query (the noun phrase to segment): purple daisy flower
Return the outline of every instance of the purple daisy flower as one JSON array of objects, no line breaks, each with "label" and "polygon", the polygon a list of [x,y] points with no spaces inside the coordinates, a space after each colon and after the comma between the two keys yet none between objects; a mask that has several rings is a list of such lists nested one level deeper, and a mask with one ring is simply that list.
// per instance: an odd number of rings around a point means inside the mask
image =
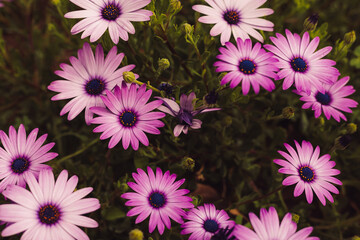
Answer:
[{"label": "purple daisy flower", "polygon": [[236,225],[235,229],[233,233],[238,239],[245,240],[267,240],[271,239],[282,240],[319,240],[319,237],[309,237],[313,229],[312,227],[308,227],[296,232],[297,227],[296,223],[292,221],[292,217],[290,213],[287,213],[284,217],[280,224],[279,219],[276,209],[274,207],[270,207],[268,212],[264,207],[260,211],[260,219],[253,213],[249,214],[250,221],[254,229],[254,231],[244,226],[240,225]]},{"label": "purple daisy flower", "polygon": [[180,98],[180,106],[173,100],[165,98],[160,98],[163,102],[163,106],[158,107],[159,110],[169,114],[179,119],[180,124],[176,125],[174,129],[174,134],[176,138],[182,133],[187,134],[189,127],[193,129],[197,129],[201,128],[202,121],[198,119],[194,119],[194,116],[201,113],[220,110],[222,108],[206,108],[194,109],[194,101],[196,98],[194,91],[188,95],[182,94]]},{"label": "purple daisy flower", "polygon": [[310,43],[309,35],[306,31],[301,38],[297,33],[293,34],[288,30],[286,30],[286,39],[283,35],[276,33],[277,38],[273,37],[270,37],[271,41],[276,45],[264,45],[265,48],[275,54],[279,60],[278,67],[282,69],[278,73],[279,78],[281,79],[285,78],[283,84],[283,89],[285,90],[292,86],[295,80],[295,84],[297,91],[304,91],[309,95],[311,91],[311,86],[314,85],[320,92],[324,93],[324,89],[321,83],[333,83],[340,74],[338,70],[332,66],[336,64],[335,61],[327,59],[320,59],[327,55],[332,49],[332,47],[328,46],[317,51],[315,51],[319,44],[320,38],[316,36]]},{"label": "purple daisy flower", "polygon": [[25,187],[28,176],[28,174],[32,174],[37,178],[41,169],[51,169],[51,167],[44,164],[42,164],[53,159],[59,155],[53,152],[47,152],[56,144],[52,142],[42,146],[47,137],[47,133],[37,139],[38,128],[31,131],[27,138],[25,128],[21,123],[17,133],[13,126],[9,126],[9,136],[0,129],[0,138],[4,148],[0,147],[0,179],[2,179],[0,186],[0,193],[8,186],[14,184]]},{"label": "purple daisy flower", "polygon": [[97,46],[94,57],[91,47],[88,43],[84,43],[83,49],[78,50],[78,59],[75,57],[70,57],[71,66],[67,64],[60,64],[61,70],[54,72],[59,76],[65,79],[63,80],[57,80],[52,82],[48,87],[49,90],[60,93],[51,98],[52,101],[67,99],[71,99],[64,107],[60,113],[61,116],[69,112],[68,116],[68,120],[72,120],[85,108],[85,121],[89,126],[94,114],[89,109],[90,107],[97,106],[104,106],[100,96],[104,95],[106,90],[112,90],[115,85],[120,85],[123,80],[123,72],[132,70],[136,65],[128,65],[118,69],[124,56],[123,53],[117,54],[117,49],[115,46],[110,50],[105,59],[104,58],[104,53],[101,44]]},{"label": "purple daisy flower", "polygon": [[257,9],[267,1],[265,0],[241,1],[237,0],[204,0],[211,6],[201,5],[194,5],[192,9],[206,15],[199,18],[197,21],[208,24],[216,24],[211,30],[209,35],[214,36],[221,34],[220,40],[223,45],[230,40],[231,35],[232,33],[235,39],[240,38],[244,40],[250,38],[249,35],[261,42],[263,42],[263,37],[256,29],[264,31],[273,31],[274,24],[267,20],[259,18],[261,17],[271,15],[274,11],[268,8]]},{"label": "purple daisy flower", "polygon": [[2,232],[1,236],[5,237],[24,232],[21,239],[34,240],[39,240],[50,239],[54,240],[67,239],[89,240],[89,237],[77,226],[93,228],[99,227],[97,222],[90,218],[81,215],[92,212],[100,208],[99,199],[91,198],[83,198],[92,191],[91,187],[75,190],[78,180],[77,176],[73,176],[68,181],[68,172],[63,170],[55,182],[54,176],[51,170],[42,170],[39,175],[38,182],[33,175],[27,173],[27,181],[30,191],[15,185],[9,186],[3,193],[4,196],[14,202],[13,204],[4,204],[0,205],[0,220],[10,223]]},{"label": "purple daisy flower", "polygon": [[312,203],[313,199],[313,190],[322,204],[325,205],[326,201],[325,197],[331,202],[335,202],[330,192],[337,194],[339,193],[338,189],[333,184],[342,185],[342,182],[332,176],[340,174],[340,171],[332,168],[337,164],[333,161],[329,161],[331,157],[328,153],[320,157],[319,158],[320,150],[319,145],[313,151],[313,147],[310,142],[302,141],[302,147],[296,140],[295,142],[297,153],[288,143],[284,143],[284,145],[290,154],[281,151],[277,151],[287,160],[279,159],[275,159],[273,162],[283,167],[278,170],[281,173],[292,175],[287,177],[283,180],[282,184],[286,186],[296,184],[294,192],[294,196],[297,197],[305,191],[306,198],[308,203]]},{"label": "purple daisy flower", "polygon": [[257,95],[261,86],[268,91],[271,91],[275,89],[275,83],[269,78],[277,79],[277,74],[275,73],[279,70],[276,64],[278,60],[274,56],[272,53],[267,52],[261,48],[261,43],[256,43],[252,49],[252,44],[250,39],[243,40],[239,38],[237,40],[237,49],[232,43],[228,42],[226,44],[226,48],[222,47],[218,50],[222,53],[216,57],[221,60],[214,63],[217,68],[215,72],[221,72],[228,71],[229,73],[224,76],[221,81],[221,86],[231,81],[230,86],[232,89],[242,82],[242,91],[245,96],[250,91],[250,84]]},{"label": "purple daisy flower", "polygon": [[182,228],[184,228],[181,232],[181,234],[191,234],[188,240],[200,240],[198,239],[206,240],[210,240],[215,233],[221,229],[232,228],[235,224],[235,222],[230,220],[228,214],[223,210],[217,210],[213,204],[204,204],[204,206],[200,206],[196,208],[191,209],[184,218],[185,219],[190,220],[181,225]]},{"label": "purple daisy flower", "polygon": [[161,235],[163,234],[165,226],[169,229],[171,228],[170,218],[179,223],[183,223],[182,215],[183,216],[187,215],[183,209],[195,207],[191,204],[192,198],[185,196],[190,191],[186,189],[177,189],[183,184],[186,179],[182,179],[175,182],[176,174],[170,174],[167,170],[164,175],[159,167],[156,170],[156,176],[150,167],[147,167],[148,175],[142,169],[138,168],[137,173],[133,173],[132,175],[136,183],[132,182],[128,182],[128,186],[136,192],[125,193],[121,195],[122,198],[129,199],[125,204],[127,206],[135,206],[127,214],[127,216],[131,216],[140,215],[136,218],[135,225],[145,220],[150,214],[149,227],[149,232],[152,233],[156,227]]},{"label": "purple daisy flower", "polygon": [[160,134],[159,127],[163,127],[164,123],[158,119],[164,118],[165,114],[160,112],[153,112],[152,110],[156,109],[162,104],[162,100],[157,100],[147,103],[152,94],[152,90],[146,91],[146,84],[144,84],[140,87],[134,83],[131,84],[129,88],[123,80],[122,87],[116,86],[113,93],[107,90],[106,91],[106,96],[100,96],[107,108],[103,107],[92,107],[91,111],[99,116],[91,121],[92,124],[102,124],[93,130],[93,132],[103,132],[100,137],[101,141],[110,137],[111,138],[107,147],[112,148],[122,139],[122,144],[124,149],[128,149],[130,142],[133,149],[136,150],[139,148],[139,141],[146,146],[149,146],[149,141],[144,132],[155,134]]},{"label": "purple daisy flower", "polygon": [[329,120],[332,116],[336,121],[340,122],[340,118],[346,121],[348,120],[340,110],[345,112],[352,113],[352,110],[349,108],[355,108],[359,104],[355,101],[346,97],[354,93],[355,89],[351,86],[345,86],[350,79],[349,77],[345,77],[330,85],[328,84],[323,84],[325,91],[323,94],[314,87],[311,88],[311,93],[312,94],[308,95],[304,92],[300,92],[294,91],[298,94],[302,96],[300,100],[305,102],[302,107],[303,109],[307,109],[311,107],[315,114],[315,118],[318,118],[324,111],[325,117]]},{"label": "purple daisy flower", "polygon": [[73,26],[70,32],[74,35],[83,32],[81,39],[85,38],[89,36],[91,42],[97,41],[104,33],[108,29],[111,40],[116,44],[119,42],[119,37],[125,41],[129,38],[128,33],[133,34],[135,33],[135,29],[131,22],[132,21],[148,21],[152,15],[152,11],[141,9],[150,3],[152,0],[134,0],[130,1],[116,0],[69,0],[85,10],[81,10],[70,12],[64,15],[67,18],[85,18]]}]

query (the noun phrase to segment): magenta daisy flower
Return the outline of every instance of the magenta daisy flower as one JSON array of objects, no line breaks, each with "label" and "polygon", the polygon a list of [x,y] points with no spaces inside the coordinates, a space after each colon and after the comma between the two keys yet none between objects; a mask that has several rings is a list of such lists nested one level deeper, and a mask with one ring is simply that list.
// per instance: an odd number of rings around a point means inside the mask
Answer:
[{"label": "magenta daisy flower", "polygon": [[221,81],[221,86],[231,81],[230,86],[232,89],[242,82],[242,91],[245,96],[250,91],[250,84],[253,88],[255,93],[258,94],[261,86],[268,91],[271,91],[275,89],[275,83],[269,78],[277,79],[277,74],[275,73],[279,70],[276,64],[278,60],[274,57],[272,53],[267,52],[261,48],[261,43],[256,43],[252,49],[252,44],[250,39],[243,40],[239,38],[237,40],[237,48],[232,43],[228,42],[226,44],[226,48],[222,47],[218,50],[222,53],[216,57],[221,60],[214,63],[217,72],[230,72],[224,76]]},{"label": "magenta daisy flower", "polygon": [[233,233],[238,239],[245,240],[268,240],[272,239],[281,240],[319,240],[319,237],[309,237],[313,229],[312,227],[308,227],[296,232],[297,227],[296,223],[292,221],[292,217],[290,213],[287,213],[284,217],[280,224],[279,219],[276,209],[274,207],[270,207],[268,212],[264,207],[260,211],[260,219],[253,213],[249,214],[250,221],[254,229],[254,231],[244,226],[240,225],[236,225]]},{"label": "magenta daisy flower", "polygon": [[324,89],[321,83],[331,83],[335,81],[340,74],[338,70],[332,66],[336,64],[336,61],[321,58],[325,56],[333,49],[329,46],[316,51],[315,51],[319,44],[320,38],[316,36],[310,43],[308,32],[305,32],[301,38],[297,33],[293,34],[288,30],[286,30],[286,39],[283,35],[276,33],[277,38],[273,37],[270,37],[271,41],[276,45],[264,45],[265,48],[275,54],[279,60],[278,65],[281,69],[278,73],[280,79],[285,78],[283,84],[283,89],[285,90],[292,86],[295,80],[295,84],[297,91],[304,91],[309,95],[311,91],[311,86],[313,85],[324,94]]},{"label": "magenta daisy flower", "polygon": [[4,196],[14,202],[13,204],[6,204],[0,205],[0,220],[10,223],[2,232],[1,236],[5,237],[24,232],[21,239],[34,240],[53,239],[51,240],[70,239],[87,240],[90,238],[77,226],[93,228],[99,227],[97,222],[90,218],[81,215],[92,212],[100,208],[99,199],[91,198],[83,198],[92,191],[91,187],[75,190],[78,180],[77,175],[68,179],[68,172],[63,170],[55,182],[54,176],[51,170],[42,170],[39,175],[38,182],[33,175],[26,173],[30,191],[15,185],[9,186],[3,193]]},{"label": "magenta daisy flower", "polygon": [[81,111],[85,109],[85,121],[89,126],[94,114],[89,109],[90,107],[97,106],[104,106],[100,96],[104,95],[106,90],[112,90],[115,85],[120,85],[123,80],[123,72],[132,70],[136,65],[128,65],[118,69],[124,56],[123,53],[117,54],[117,49],[115,46],[110,50],[105,59],[104,58],[104,53],[101,44],[97,46],[94,57],[91,47],[88,43],[84,43],[83,49],[78,50],[78,59],[75,57],[70,57],[71,66],[67,64],[60,64],[61,70],[54,72],[59,76],[65,79],[63,80],[57,80],[52,82],[48,87],[49,90],[60,93],[51,98],[52,101],[67,99],[71,99],[64,107],[60,113],[61,116],[68,113],[68,120],[73,120]]},{"label": "magenta daisy flower", "polygon": [[349,77],[345,77],[330,85],[328,84],[323,84],[325,91],[324,93],[319,92],[315,87],[311,87],[311,93],[312,94],[308,95],[304,92],[300,92],[294,91],[298,94],[302,96],[300,100],[305,102],[302,107],[303,109],[307,109],[311,107],[315,114],[316,119],[324,112],[325,116],[328,120],[332,117],[337,121],[340,122],[340,118],[346,121],[348,120],[341,111],[352,113],[352,110],[349,108],[355,108],[359,104],[355,101],[346,97],[354,93],[355,89],[351,86],[345,86],[349,80]]},{"label": "magenta daisy flower", "polygon": [[332,185],[335,184],[342,185],[342,182],[332,176],[340,174],[340,171],[332,168],[336,165],[334,161],[329,161],[331,156],[328,154],[319,157],[320,149],[318,145],[313,151],[313,147],[310,142],[302,141],[302,147],[296,140],[295,143],[297,152],[292,147],[285,142],[284,145],[290,154],[281,151],[277,151],[287,160],[279,159],[275,159],[273,162],[283,167],[278,170],[281,173],[292,175],[285,178],[282,184],[286,186],[296,184],[294,192],[294,196],[297,197],[305,191],[306,198],[308,203],[312,203],[313,199],[313,191],[316,195],[324,206],[326,203],[325,197],[331,202],[335,202],[330,192],[337,194],[339,193],[338,189]]},{"label": "magenta daisy flower", "polygon": [[44,164],[42,164],[55,158],[59,154],[52,152],[47,152],[56,144],[52,142],[42,146],[47,137],[47,133],[37,139],[38,129],[39,128],[33,129],[27,137],[26,134],[25,127],[21,123],[17,133],[13,126],[10,126],[9,131],[9,136],[4,132],[0,130],[0,138],[4,148],[0,147],[0,179],[2,179],[0,183],[0,193],[9,185],[15,184],[25,188],[28,174],[32,174],[37,178],[41,169],[51,169],[51,167]]},{"label": "magenta daisy flower", "polygon": [[241,1],[237,0],[204,0],[211,6],[201,5],[194,5],[192,9],[206,15],[198,19],[199,22],[216,25],[210,31],[210,36],[216,36],[221,34],[220,40],[223,45],[230,40],[231,34],[233,34],[235,41],[238,37],[244,40],[250,38],[249,35],[261,42],[263,42],[263,38],[261,34],[254,29],[265,31],[273,31],[274,24],[271,22],[260,17],[271,15],[274,11],[268,8],[257,9],[267,1],[265,0]]},{"label": "magenta daisy flower", "polygon": [[92,131],[94,132],[103,132],[100,137],[101,141],[110,137],[111,138],[107,147],[112,148],[122,139],[122,144],[124,149],[128,149],[130,142],[133,149],[136,150],[139,148],[139,141],[146,146],[149,146],[149,141],[144,132],[155,134],[160,134],[159,127],[163,127],[164,123],[158,119],[164,118],[165,114],[160,112],[155,112],[151,111],[162,105],[162,100],[157,100],[147,103],[152,94],[152,90],[146,91],[146,84],[144,84],[140,87],[134,83],[131,84],[129,88],[123,80],[121,90],[118,85],[115,88],[113,93],[107,90],[106,91],[106,96],[100,96],[107,108],[103,107],[92,107],[91,111],[100,116],[91,121],[92,124],[101,124]]},{"label": "magenta daisy flower", "polygon": [[129,200],[124,204],[127,206],[135,206],[127,214],[127,216],[132,216],[139,215],[136,219],[135,223],[137,224],[143,221],[150,215],[149,226],[149,232],[152,233],[156,227],[161,235],[164,233],[164,224],[169,230],[171,226],[170,218],[179,223],[183,223],[182,216],[187,215],[183,209],[191,208],[195,207],[191,204],[192,198],[185,196],[190,191],[186,189],[177,189],[183,184],[186,179],[182,179],[175,182],[176,174],[170,174],[167,170],[164,175],[159,167],[156,170],[156,176],[150,167],[147,167],[148,175],[141,169],[137,168],[137,173],[133,173],[132,175],[136,183],[132,182],[128,182],[128,186],[136,192],[123,193],[121,197]]},{"label": "magenta daisy flower", "polygon": [[196,208],[191,209],[184,218],[185,219],[190,220],[181,225],[182,229],[181,234],[191,234],[188,240],[196,240],[201,239],[206,240],[210,240],[213,235],[219,230],[227,227],[231,228],[235,225],[234,221],[229,220],[228,214],[223,210],[217,210],[213,204],[204,204],[204,206],[200,206]]},{"label": "magenta daisy flower", "polygon": [[74,35],[83,32],[81,39],[85,38],[89,36],[91,42],[97,41],[104,33],[108,28],[111,39],[116,45],[121,37],[125,42],[129,39],[128,33],[133,34],[135,33],[135,29],[131,22],[132,21],[148,21],[152,15],[152,11],[141,9],[150,3],[152,0],[134,0],[130,1],[118,0],[70,0],[71,2],[84,9],[67,13],[64,17],[69,18],[85,18],[73,26],[70,32]]},{"label": "magenta daisy flower", "polygon": [[174,134],[176,138],[182,133],[187,134],[189,127],[193,129],[197,129],[201,128],[202,121],[198,119],[194,119],[194,116],[201,113],[220,110],[220,108],[203,108],[195,109],[195,102],[196,96],[194,92],[193,92],[188,95],[182,94],[180,98],[180,106],[173,100],[165,98],[161,98],[163,101],[163,106],[158,107],[159,110],[169,114],[179,119],[180,124],[176,125],[174,129]]}]

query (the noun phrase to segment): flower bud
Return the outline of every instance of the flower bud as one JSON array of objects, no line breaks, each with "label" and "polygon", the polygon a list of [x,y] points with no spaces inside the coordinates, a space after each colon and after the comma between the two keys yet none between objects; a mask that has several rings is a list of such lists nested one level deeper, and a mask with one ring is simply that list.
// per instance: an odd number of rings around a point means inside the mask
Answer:
[{"label": "flower bud", "polygon": [[141,230],[137,229],[134,229],[130,231],[129,236],[129,240],[143,240],[144,238],[143,232]]},{"label": "flower bud", "polygon": [[167,58],[163,58],[158,60],[159,71],[163,72],[161,71],[165,70],[170,67],[170,63],[168,59]]},{"label": "flower bud", "polygon": [[343,150],[347,147],[348,147],[352,139],[352,137],[348,134],[344,134],[346,135],[343,135],[335,139],[335,149],[338,149]]},{"label": "flower bud", "polygon": [[347,124],[346,128],[346,132],[349,134],[354,134],[357,130],[357,125],[354,123],[350,123],[348,124]]},{"label": "flower bud", "polygon": [[124,78],[125,82],[130,83],[134,82],[136,79],[136,78],[133,72],[129,71],[125,71],[124,73],[123,71],[123,80]]},{"label": "flower bud", "polygon": [[290,119],[294,117],[295,110],[293,109],[295,108],[289,107],[285,107],[284,109],[283,107],[282,113],[282,117],[286,119]]},{"label": "flower bud", "polygon": [[344,42],[346,45],[350,45],[354,43],[356,39],[356,35],[355,31],[353,31],[346,33],[344,36]]},{"label": "flower bud", "polygon": [[195,164],[195,160],[193,160],[193,159],[189,157],[186,157],[182,160],[181,165],[183,169],[193,172],[192,171],[194,170]]},{"label": "flower bud", "polygon": [[295,221],[293,222],[298,223],[300,218],[300,216],[296,214],[292,214],[292,221]]},{"label": "flower bud", "polygon": [[312,15],[305,19],[303,26],[304,26],[304,30],[307,31],[313,31],[315,30],[318,23],[319,14],[315,13],[313,14]]},{"label": "flower bud", "polygon": [[186,23],[182,25],[184,26],[183,27],[186,34],[188,35],[192,34],[193,30],[194,30],[192,25],[191,25],[187,23]]},{"label": "flower bud", "polygon": [[218,93],[216,93],[215,89],[211,91],[204,97],[204,99],[207,105],[212,105],[216,104],[216,102],[218,98]]},{"label": "flower bud", "polygon": [[164,82],[160,83],[160,84],[158,88],[161,92],[161,95],[164,97],[168,97],[173,95],[173,86],[171,84]]},{"label": "flower bud", "polygon": [[181,11],[182,5],[181,7],[181,2],[178,0],[171,0],[170,3],[170,11],[175,12],[179,11],[180,9]]}]

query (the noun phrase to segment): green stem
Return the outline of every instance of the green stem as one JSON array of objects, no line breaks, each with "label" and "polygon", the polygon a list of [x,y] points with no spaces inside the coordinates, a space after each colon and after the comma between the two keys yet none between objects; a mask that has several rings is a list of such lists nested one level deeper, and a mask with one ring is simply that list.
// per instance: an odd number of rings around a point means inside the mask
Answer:
[{"label": "green stem", "polygon": [[90,147],[96,143],[100,141],[100,139],[96,139],[92,141],[82,148],[77,151],[62,158],[56,161],[57,164],[59,164],[69,159],[81,154],[82,153]]}]

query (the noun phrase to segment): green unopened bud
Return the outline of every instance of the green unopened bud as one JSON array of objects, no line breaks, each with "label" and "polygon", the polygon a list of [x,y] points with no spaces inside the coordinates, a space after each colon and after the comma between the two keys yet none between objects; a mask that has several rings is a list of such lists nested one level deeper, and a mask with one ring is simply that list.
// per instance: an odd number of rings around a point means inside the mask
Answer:
[{"label": "green unopened bud", "polygon": [[176,12],[180,10],[181,10],[182,6],[181,7],[181,2],[178,0],[171,0],[170,3],[170,10],[174,12]]},{"label": "green unopened bud", "polygon": [[135,81],[136,79],[136,78],[133,72],[129,71],[125,71],[124,73],[123,71],[123,78],[127,83],[131,83]]},{"label": "green unopened bud", "polygon": [[348,124],[347,124],[346,128],[346,132],[349,134],[354,134],[357,130],[357,125],[354,123],[350,123]]},{"label": "green unopened bud", "polygon": [[319,14],[315,13],[313,14],[312,15],[305,19],[303,26],[304,26],[304,30],[307,31],[313,31],[315,30],[318,23]]},{"label": "green unopened bud", "polygon": [[143,232],[141,230],[137,229],[134,229],[130,231],[129,236],[129,240],[143,240],[144,238]]},{"label": "green unopened bud", "polygon": [[170,67],[170,63],[168,59],[166,58],[161,58],[163,59],[159,59],[158,62],[159,71],[163,71]]},{"label": "green unopened bud", "polygon": [[60,5],[61,0],[52,0],[52,3],[55,5]]},{"label": "green unopened bud", "polygon": [[351,45],[355,42],[356,38],[356,34],[355,31],[353,31],[346,33],[344,36],[344,43],[347,45]]},{"label": "green unopened bud", "polygon": [[189,157],[185,157],[182,161],[181,164],[182,168],[189,171],[193,171],[195,166],[195,160],[193,160],[193,159]]},{"label": "green unopened bud", "polygon": [[230,126],[232,123],[232,117],[231,116],[227,116],[224,118],[225,126]]},{"label": "green unopened bud", "polygon": [[149,237],[148,240],[155,240],[151,237]]},{"label": "green unopened bud", "polygon": [[351,141],[352,141],[352,137],[350,135],[346,134],[344,135],[343,135],[335,139],[335,146],[334,144],[335,149],[343,150],[348,147]]},{"label": "green unopened bud", "polygon": [[184,30],[187,35],[191,35],[194,29],[193,26],[187,23],[183,24],[183,26]]},{"label": "green unopened bud", "polygon": [[295,110],[293,109],[295,108],[289,107],[285,107],[284,109],[283,107],[282,113],[282,117],[286,119],[290,119],[294,117]]},{"label": "green unopened bud", "polygon": [[223,76],[224,78],[227,73],[228,72],[226,72],[222,72],[218,77],[219,80],[222,80]]},{"label": "green unopened bud", "polygon": [[292,214],[292,221],[295,221],[293,222],[298,223],[300,218],[300,216],[296,214]]},{"label": "green unopened bud", "polygon": [[119,187],[120,191],[124,193],[128,191],[129,188],[127,184],[125,183],[121,183]]},{"label": "green unopened bud", "polygon": [[352,237],[352,240],[360,240],[360,237],[359,236],[356,236]]}]

